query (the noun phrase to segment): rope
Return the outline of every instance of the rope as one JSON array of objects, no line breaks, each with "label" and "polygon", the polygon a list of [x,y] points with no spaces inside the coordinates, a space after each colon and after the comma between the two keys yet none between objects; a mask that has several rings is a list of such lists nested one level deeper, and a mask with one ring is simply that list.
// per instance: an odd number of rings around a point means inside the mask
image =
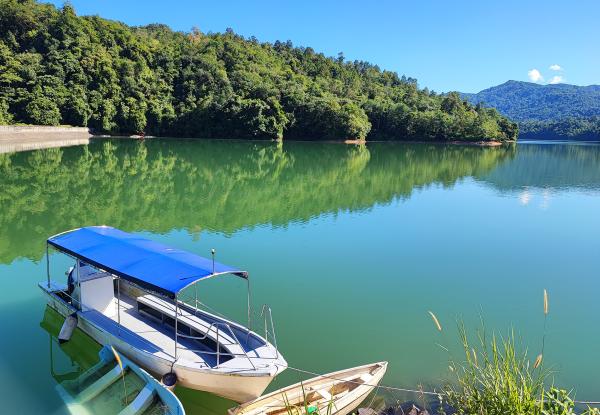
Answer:
[{"label": "rope", "polygon": [[[435,396],[439,397],[443,394],[433,391],[418,390],[403,388],[374,384],[370,384],[343,379],[338,378],[324,374],[317,373],[289,366],[280,365],[276,364],[277,366],[286,367],[291,370],[301,373],[306,374],[313,376],[318,376],[334,380],[346,382],[356,384],[363,385],[386,390],[400,392],[404,392]],[[574,400],[573,402],[577,404],[586,405],[600,405],[600,401],[582,401]]]},{"label": "rope", "polygon": [[588,405],[600,405],[600,401],[580,401],[574,400],[573,402],[577,404]]}]

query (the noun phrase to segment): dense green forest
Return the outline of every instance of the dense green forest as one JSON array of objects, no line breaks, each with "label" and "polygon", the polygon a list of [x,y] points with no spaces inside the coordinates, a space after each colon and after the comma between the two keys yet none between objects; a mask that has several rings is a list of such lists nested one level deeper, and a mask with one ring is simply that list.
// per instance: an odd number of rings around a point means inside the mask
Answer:
[{"label": "dense green forest", "polygon": [[519,123],[520,127],[523,132],[522,138],[533,139],[570,139],[600,141],[600,116],[594,117],[580,118],[573,117],[563,118],[551,121],[526,121]]},{"label": "dense green forest", "polygon": [[468,99],[473,105],[482,104],[496,108],[500,113],[519,122],[520,138],[543,139],[573,139],[600,140],[600,85],[580,86],[564,84],[542,85],[527,82],[509,81],[503,84],[487,89],[475,94],[462,94],[463,98]]},{"label": "dense green forest", "polygon": [[361,61],[348,62],[341,53],[337,58],[326,57],[309,47],[294,47],[291,42],[262,43],[253,38],[247,39],[228,30],[224,33],[206,34],[195,28],[188,33],[174,32],[164,25],[154,24],[143,27],[131,27],[95,16],[78,17],[69,3],[60,9],[30,0],[0,0],[0,123],[24,123],[50,125],[65,124],[90,127],[97,133],[145,133],[166,136],[229,138],[250,138],[412,140],[515,140],[519,131],[516,124],[499,115],[496,110],[469,104],[456,93],[441,95],[419,88],[416,81]]},{"label": "dense green forest", "polygon": [[560,118],[585,118],[600,115],[600,85],[580,86],[565,84],[556,84],[542,85],[528,82],[514,81],[509,81],[500,85],[486,89],[475,94],[461,94],[474,104],[484,103],[493,107],[515,121],[554,121]]}]

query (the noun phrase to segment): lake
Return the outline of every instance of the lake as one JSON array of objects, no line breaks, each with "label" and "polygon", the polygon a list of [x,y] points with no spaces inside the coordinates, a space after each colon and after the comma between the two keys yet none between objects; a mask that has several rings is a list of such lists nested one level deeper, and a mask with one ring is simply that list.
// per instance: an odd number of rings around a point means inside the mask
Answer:
[{"label": "lake", "polygon": [[[93,363],[99,347],[81,332],[61,349],[52,340],[63,321],[45,306],[37,282],[45,279],[45,239],[52,234],[86,225],[110,225],[206,256],[215,248],[217,260],[250,271],[256,312],[264,302],[273,309],[278,345],[291,366],[321,373],[381,360],[390,362],[384,385],[431,389],[448,377],[449,354],[458,353],[457,320],[462,320],[474,332],[481,316],[487,328],[506,333],[511,326],[534,360],[540,349],[544,330],[543,289],[549,290],[550,308],[546,331],[545,362],[557,371],[557,383],[575,389],[577,399],[599,400],[600,284],[600,145],[582,143],[528,143],[496,148],[448,145],[372,143],[365,148],[336,144],[293,142],[194,141],[158,139],[144,142],[100,140],[85,146],[0,155],[0,331],[0,385],[6,414],[66,413],[55,387],[57,382],[76,375]],[[198,285],[202,301],[244,322],[246,285],[230,278],[215,278]],[[206,394],[181,389],[177,390],[189,414],[223,414],[232,403]],[[304,378],[301,374],[288,369],[271,387],[279,387]],[[444,329],[438,333],[427,311],[436,313]],[[417,399],[409,394],[387,393],[385,399]]]}]

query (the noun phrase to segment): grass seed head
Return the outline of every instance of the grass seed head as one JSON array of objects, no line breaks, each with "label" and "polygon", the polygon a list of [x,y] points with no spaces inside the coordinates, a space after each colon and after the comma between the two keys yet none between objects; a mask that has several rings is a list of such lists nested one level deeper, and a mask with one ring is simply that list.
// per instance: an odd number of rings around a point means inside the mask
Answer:
[{"label": "grass seed head", "polygon": [[442,327],[438,319],[435,314],[431,311],[429,311],[429,315],[430,314],[433,321],[436,326],[436,327],[440,332],[442,331]]},{"label": "grass seed head", "polygon": [[543,358],[543,355],[541,354],[539,354],[536,359],[534,364],[533,368],[536,369],[539,367],[542,362]]}]

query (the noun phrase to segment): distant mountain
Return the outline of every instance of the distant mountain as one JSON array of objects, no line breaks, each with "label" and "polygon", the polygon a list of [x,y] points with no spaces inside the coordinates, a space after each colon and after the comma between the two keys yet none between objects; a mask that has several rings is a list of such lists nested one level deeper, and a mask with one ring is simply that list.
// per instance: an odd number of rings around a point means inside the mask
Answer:
[{"label": "distant mountain", "polygon": [[521,138],[576,139],[600,139],[600,85],[580,86],[565,84],[543,85],[512,80],[503,84],[483,90],[478,93],[462,93],[462,97],[474,104],[482,103],[487,106],[496,108],[500,113],[518,122],[520,126]]},{"label": "distant mountain", "polygon": [[482,103],[495,108],[501,113],[517,121],[549,121],[571,117],[582,118],[600,115],[600,85],[580,86],[565,84],[543,85],[512,80],[503,84],[489,88],[474,94],[461,94],[473,104]]}]

